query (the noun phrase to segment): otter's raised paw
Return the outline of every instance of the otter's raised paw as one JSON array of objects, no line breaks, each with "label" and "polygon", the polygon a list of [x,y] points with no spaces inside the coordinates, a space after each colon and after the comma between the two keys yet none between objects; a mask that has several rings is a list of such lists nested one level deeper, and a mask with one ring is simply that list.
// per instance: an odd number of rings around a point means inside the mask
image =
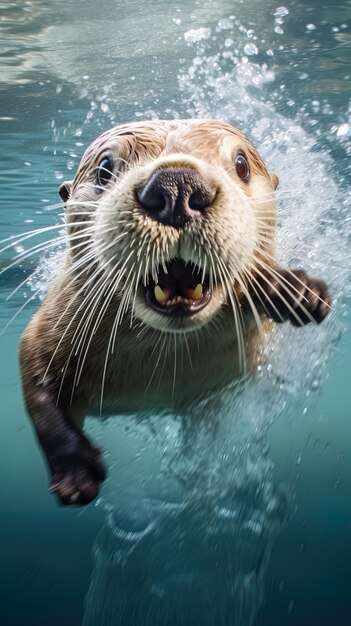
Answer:
[{"label": "otter's raised paw", "polygon": [[55,450],[55,458],[50,460],[53,471],[50,487],[50,491],[56,494],[59,500],[62,505],[69,505],[73,504],[84,505],[92,501],[98,494],[100,482],[104,480],[106,474],[105,469],[100,459],[100,451],[92,447],[87,440],[82,438],[80,445],[75,447],[74,455],[71,449],[66,449],[62,446],[59,451]]},{"label": "otter's raised paw", "polygon": [[291,270],[280,267],[270,271],[262,271],[256,279],[259,289],[256,288],[258,299],[269,316],[276,322],[283,322],[289,319],[294,326],[302,326],[310,322],[320,323],[329,314],[331,299],[326,284],[321,280],[310,277],[301,269]]}]

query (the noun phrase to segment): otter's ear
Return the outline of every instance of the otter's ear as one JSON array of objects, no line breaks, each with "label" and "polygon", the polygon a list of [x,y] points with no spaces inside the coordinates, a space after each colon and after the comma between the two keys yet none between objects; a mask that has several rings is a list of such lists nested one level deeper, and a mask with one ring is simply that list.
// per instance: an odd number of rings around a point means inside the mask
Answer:
[{"label": "otter's ear", "polygon": [[277,188],[279,183],[279,179],[277,175],[273,173],[270,173],[270,178],[274,189],[276,189]]},{"label": "otter's ear", "polygon": [[59,186],[58,192],[64,202],[66,202],[69,198],[73,182],[74,181],[66,181],[62,183],[61,182],[60,188]]}]

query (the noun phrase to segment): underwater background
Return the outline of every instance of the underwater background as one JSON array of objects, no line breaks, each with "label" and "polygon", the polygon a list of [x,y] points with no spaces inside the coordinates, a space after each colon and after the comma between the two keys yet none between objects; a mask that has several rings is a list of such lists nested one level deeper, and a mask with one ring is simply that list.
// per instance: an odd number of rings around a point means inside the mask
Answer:
[{"label": "underwater background", "polygon": [[[0,349],[1,449],[0,624],[6,626],[79,626],[118,626],[168,625],[217,623],[224,626],[329,625],[348,626],[351,622],[350,570],[351,566],[351,403],[350,240],[351,68],[350,1],[304,0],[245,0],[188,1],[80,0],[76,2],[34,0],[0,3],[1,70],[0,74],[1,178],[0,237],[3,241],[0,262]],[[334,309],[322,326],[297,330],[286,326],[273,330],[264,365],[239,400],[229,394],[223,412],[223,424],[214,447],[202,432],[188,459],[178,453],[180,436],[176,420],[151,420],[146,424],[111,419],[103,424],[90,419],[87,431],[104,447],[111,474],[97,502],[83,509],[60,509],[47,490],[47,470],[23,406],[18,369],[18,341],[26,323],[38,307],[57,266],[59,251],[50,227],[62,220],[62,208],[57,192],[60,181],[72,178],[85,147],[104,129],[130,120],[194,116],[224,118],[245,132],[280,179],[278,193],[280,216],[277,243],[279,260],[293,268],[299,266],[329,282]],[[185,473],[194,479],[202,451],[208,449],[207,486],[197,482],[197,495],[206,493],[206,507],[182,509],[176,477]],[[156,579],[140,601],[142,619],[128,609],[115,600],[143,585],[142,570]],[[227,599],[221,595],[229,580],[235,580],[234,596],[243,598],[234,612],[222,610]],[[179,560],[177,538],[185,533],[188,555],[201,555],[201,562]],[[219,555],[236,554],[231,572],[212,567]],[[34,237],[10,237],[44,227],[50,229]],[[200,608],[201,594],[209,598],[209,607]],[[215,527],[205,525],[216,509]],[[226,459],[217,471],[212,470],[219,457]],[[228,493],[235,494],[235,506],[228,502]],[[204,543],[193,540],[201,530]],[[198,570],[206,575],[202,585]]]}]

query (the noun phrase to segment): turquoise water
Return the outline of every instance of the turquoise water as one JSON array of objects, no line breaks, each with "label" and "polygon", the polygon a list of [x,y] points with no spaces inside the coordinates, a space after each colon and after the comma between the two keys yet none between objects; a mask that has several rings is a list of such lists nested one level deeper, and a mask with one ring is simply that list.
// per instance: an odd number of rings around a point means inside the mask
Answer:
[{"label": "turquoise water", "polygon": [[[350,2],[266,1],[170,2],[108,1],[96,2],[33,1],[29,3],[2,3],[0,24],[1,44],[1,238],[57,223],[61,213],[57,188],[62,180],[72,177],[85,146],[103,129],[132,119],[204,116],[225,118],[241,128],[251,138],[280,179],[279,259],[292,266],[300,265],[329,281],[335,302],[333,313],[320,328],[297,331],[284,326],[273,334],[265,367],[247,392],[245,407],[241,410],[231,398],[217,447],[230,458],[218,480],[222,483],[244,467],[238,463],[232,442],[252,442],[254,462],[248,480],[260,480],[289,501],[280,521],[277,515],[258,541],[242,536],[234,523],[228,528],[218,516],[219,553],[227,538],[243,549],[235,557],[238,566],[262,558],[262,575],[250,597],[254,612],[246,622],[225,617],[218,624],[349,625],[350,617],[349,573],[351,557],[350,377],[351,373],[349,167],[350,150]],[[191,580],[183,574],[186,565],[177,563],[171,540],[181,530],[193,537],[190,518],[174,504],[179,496],[165,469],[160,479],[157,463],[172,467],[173,473],[184,472],[185,464],[168,453],[179,436],[171,422],[160,427],[156,443],[148,429],[111,420],[102,426],[91,420],[88,430],[106,449],[111,474],[99,502],[82,510],[59,509],[48,493],[46,469],[22,404],[17,361],[18,339],[55,270],[55,258],[35,253],[9,268],[12,258],[47,237],[20,242],[1,254],[1,267],[9,267],[0,277],[1,302],[0,321],[5,330],[0,339],[2,444],[1,624],[45,626],[82,624],[87,587],[92,583],[85,610],[85,625],[119,624],[113,616],[103,623],[93,612],[110,603],[105,577],[112,582],[110,594],[118,596],[118,578],[108,562],[108,554],[116,554],[118,539],[113,532],[114,522],[140,530],[146,496],[159,539],[147,532],[138,545],[140,549],[121,574],[137,586],[139,566],[153,550],[148,566],[155,577],[155,598],[166,583],[160,556],[167,556],[173,578],[188,590]],[[240,491],[241,509],[252,520],[252,509],[266,514],[272,498],[251,504],[249,489]],[[202,563],[219,605],[224,581],[211,576],[211,550]],[[129,614],[123,625],[143,626]],[[39,265],[39,269],[22,288],[10,295]],[[160,501],[174,505],[160,513]],[[170,604],[167,625],[176,616]],[[256,429],[264,430],[264,441],[256,436]],[[207,443],[200,437],[196,454]],[[183,605],[190,607],[186,593],[182,592]],[[260,595],[265,588],[265,601],[260,608]],[[197,622],[204,624],[199,608]],[[235,413],[235,428],[229,417]]]}]

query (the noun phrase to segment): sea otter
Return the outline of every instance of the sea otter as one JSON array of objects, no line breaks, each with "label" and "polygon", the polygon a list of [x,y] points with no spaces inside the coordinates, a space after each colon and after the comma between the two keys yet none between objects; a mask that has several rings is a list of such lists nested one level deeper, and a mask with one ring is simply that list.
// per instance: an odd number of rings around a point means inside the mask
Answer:
[{"label": "sea otter", "polygon": [[26,404],[51,471],[51,489],[63,504],[86,504],[94,498],[105,475],[100,450],[92,446],[83,432],[84,416],[160,412],[188,408],[254,371],[271,323],[289,320],[296,326],[322,321],[330,309],[330,297],[325,282],[307,276],[303,270],[282,268],[276,259],[274,246],[277,212],[275,193],[279,178],[269,172],[255,148],[243,134],[227,123],[214,120],[143,121],[122,125],[105,132],[86,149],[73,182],[62,183],[59,192],[65,204],[67,247],[65,262],[41,307],[25,330],[21,342],[21,367]]}]

